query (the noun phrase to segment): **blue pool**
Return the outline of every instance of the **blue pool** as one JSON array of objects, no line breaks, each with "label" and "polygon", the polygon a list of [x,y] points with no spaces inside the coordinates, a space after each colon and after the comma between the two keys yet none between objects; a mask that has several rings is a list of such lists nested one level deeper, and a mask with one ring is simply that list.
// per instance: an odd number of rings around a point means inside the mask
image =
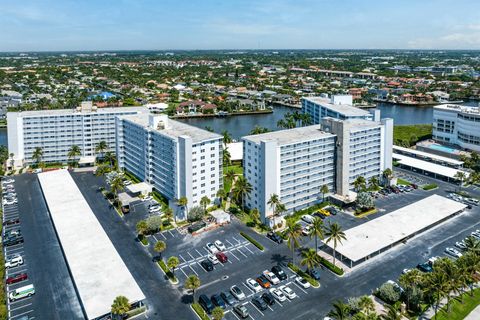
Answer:
[{"label": "blue pool", "polygon": [[437,144],[432,144],[428,146],[428,148],[436,150],[447,153],[455,154],[459,151],[453,148]]}]

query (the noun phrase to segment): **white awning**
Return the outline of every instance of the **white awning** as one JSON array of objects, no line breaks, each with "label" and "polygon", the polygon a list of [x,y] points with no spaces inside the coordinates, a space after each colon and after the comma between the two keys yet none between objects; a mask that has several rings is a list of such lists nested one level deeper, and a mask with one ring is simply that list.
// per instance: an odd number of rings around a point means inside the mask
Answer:
[{"label": "white awning", "polygon": [[465,173],[467,177],[470,176],[468,172],[449,167],[444,166],[426,161],[411,157],[395,153],[393,153],[392,157],[397,160],[400,164],[408,166],[440,175],[444,176],[449,178],[456,179],[455,177],[456,173],[460,171]]}]

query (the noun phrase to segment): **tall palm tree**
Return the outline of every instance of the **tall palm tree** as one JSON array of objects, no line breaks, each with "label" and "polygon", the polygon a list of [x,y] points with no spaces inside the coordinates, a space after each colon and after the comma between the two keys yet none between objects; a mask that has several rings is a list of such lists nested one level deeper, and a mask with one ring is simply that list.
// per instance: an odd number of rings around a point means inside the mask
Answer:
[{"label": "tall palm tree", "polygon": [[115,164],[116,160],[116,157],[114,153],[109,151],[106,151],[104,155],[104,160],[108,162],[111,168],[113,168]]},{"label": "tall palm tree", "polygon": [[435,262],[434,270],[438,268],[438,272],[442,272],[446,277],[446,283],[445,283],[447,294],[446,293],[447,303],[447,311],[449,311],[450,301],[451,299],[450,292],[455,291],[459,296],[460,292],[459,270],[457,266],[451,259],[447,258],[442,258]]},{"label": "tall palm tree", "polygon": [[365,188],[366,182],[365,178],[363,176],[359,176],[354,180],[353,185],[354,187],[357,192],[360,190]]},{"label": "tall palm tree", "polygon": [[315,217],[312,222],[311,227],[309,234],[310,238],[314,237],[315,239],[315,252],[318,253],[318,238],[322,239],[323,241],[324,237],[324,225],[322,219],[318,217]]},{"label": "tall palm tree", "polygon": [[387,181],[389,185],[390,183],[390,182],[393,177],[393,172],[390,168],[386,168],[382,173],[382,175],[386,181]]},{"label": "tall palm tree", "polygon": [[234,170],[233,169],[229,169],[225,174],[225,178],[231,181],[235,178],[236,174]]},{"label": "tall palm tree", "polygon": [[371,297],[364,295],[362,297],[361,295],[359,302],[359,306],[361,309],[367,316],[372,313],[375,312],[375,305]]},{"label": "tall palm tree", "polygon": [[176,268],[179,264],[179,259],[177,257],[173,256],[172,256],[168,258],[167,263],[168,268],[172,270],[172,274],[174,277],[174,273]]},{"label": "tall palm tree", "polygon": [[376,190],[377,189],[379,185],[379,181],[377,177],[376,176],[372,176],[369,180],[369,186],[372,190]]},{"label": "tall palm tree", "polygon": [[184,287],[188,290],[192,290],[192,293],[193,301],[195,301],[195,290],[199,288],[201,284],[201,282],[199,278],[195,275],[190,275],[185,281]]},{"label": "tall palm tree", "polygon": [[288,247],[292,250],[292,261],[293,265],[295,263],[294,256],[295,250],[299,245],[299,240],[301,236],[301,232],[302,228],[300,224],[291,219],[288,219],[286,223],[286,228],[285,233],[287,237],[287,243]]},{"label": "tall palm tree", "polygon": [[222,188],[217,191],[216,195],[218,198],[220,202],[220,206],[222,206],[224,198],[226,197],[226,193],[225,189]]},{"label": "tall palm tree", "polygon": [[223,139],[223,143],[226,145],[233,142],[232,138],[230,134],[227,130],[223,130],[225,131],[222,131]]},{"label": "tall palm tree", "polygon": [[259,224],[260,220],[260,213],[258,209],[257,208],[253,208],[250,212],[249,214],[251,219],[256,225]]},{"label": "tall palm tree", "polygon": [[275,194],[271,194],[269,199],[267,203],[271,208],[272,209],[273,217],[274,221],[273,219],[274,228],[272,229],[275,229],[275,215],[277,214],[276,209],[276,208],[280,203],[279,197],[278,195],[274,193]]},{"label": "tall palm tree", "polygon": [[433,297],[434,301],[435,319],[438,312],[438,310],[441,300],[449,293],[447,283],[447,279],[445,274],[441,272],[433,270],[434,272],[429,273],[427,277],[427,285],[426,289],[427,293]]},{"label": "tall palm tree", "polygon": [[336,320],[345,320],[350,318],[350,309],[348,305],[343,302],[339,300],[337,300],[337,301],[333,303],[333,308],[327,315],[332,318]]},{"label": "tall palm tree", "polygon": [[459,183],[460,188],[460,192],[462,189],[463,183],[467,177],[466,173],[462,171],[457,171],[455,175],[454,176],[455,179],[459,180],[460,184]]},{"label": "tall palm tree", "polygon": [[320,262],[319,256],[317,255],[316,251],[312,249],[308,249],[301,252],[302,260],[300,261],[300,265],[305,266],[307,267],[307,271],[311,270],[318,266]]},{"label": "tall palm tree", "polygon": [[111,306],[111,312],[113,316],[120,318],[127,312],[130,310],[130,303],[127,297],[123,296],[117,296],[114,300],[112,305]]},{"label": "tall palm tree", "polygon": [[95,148],[95,152],[101,154],[103,159],[104,152],[108,149],[108,143],[107,145],[106,141],[102,140],[97,144]]},{"label": "tall palm tree", "polygon": [[346,236],[342,229],[340,225],[336,223],[330,223],[327,228],[325,233],[326,239],[326,243],[333,242],[333,263],[335,266],[336,259],[335,255],[336,251],[336,248],[338,243],[342,244],[342,240],[346,240]]},{"label": "tall palm tree", "polygon": [[32,160],[34,160],[37,165],[40,163],[43,157],[43,149],[40,147],[36,147],[33,152],[32,155]]},{"label": "tall palm tree", "polygon": [[165,242],[160,240],[161,241],[157,241],[154,245],[154,251],[158,253],[159,254],[159,258],[161,258],[161,254],[166,250],[166,244]]},{"label": "tall palm tree", "polygon": [[234,187],[233,192],[234,197],[237,201],[240,200],[241,205],[243,211],[245,209],[244,204],[244,197],[252,191],[252,186],[247,180],[247,179],[242,176],[240,176],[237,180]]},{"label": "tall palm tree", "polygon": [[325,184],[320,188],[320,192],[322,193],[322,202],[325,202],[325,194],[329,193],[329,189],[327,185]]},{"label": "tall palm tree", "polygon": [[391,305],[389,304],[386,305],[387,313],[382,315],[381,314],[380,319],[385,320],[402,320],[403,316],[402,316],[400,307],[400,303],[397,302],[397,303]]},{"label": "tall palm tree", "polygon": [[211,201],[207,196],[203,196],[200,200],[200,204],[203,208],[204,210],[205,213],[206,211],[206,209],[208,205],[209,205]]},{"label": "tall palm tree", "polygon": [[223,151],[223,162],[224,166],[227,166],[231,164],[231,155],[227,147],[225,147]]},{"label": "tall palm tree", "polygon": [[[402,287],[406,290],[412,289],[413,288],[417,288],[421,285],[424,280],[424,275],[420,270],[416,269],[413,269],[403,274],[399,277],[399,282]],[[410,304],[409,295],[407,294],[406,296],[407,300],[406,302],[407,308],[410,308]]]},{"label": "tall palm tree", "polygon": [[[185,211],[188,212],[188,198],[184,197],[180,197],[182,198],[177,199],[176,204],[180,207]],[[175,216],[175,223],[176,221],[176,214]]]},{"label": "tall palm tree", "polygon": [[173,209],[171,207],[167,207],[164,211],[164,216],[166,220],[167,218],[167,220],[170,224],[173,218]]},{"label": "tall palm tree", "polygon": [[69,160],[72,161],[72,165],[75,161],[75,158],[81,155],[81,151],[79,146],[77,145],[72,145],[69,150],[67,154]]},{"label": "tall palm tree", "polygon": [[115,197],[116,200],[118,196],[118,192],[124,189],[125,187],[125,185],[121,177],[120,176],[116,176],[111,182],[110,187],[111,191],[114,193]]}]

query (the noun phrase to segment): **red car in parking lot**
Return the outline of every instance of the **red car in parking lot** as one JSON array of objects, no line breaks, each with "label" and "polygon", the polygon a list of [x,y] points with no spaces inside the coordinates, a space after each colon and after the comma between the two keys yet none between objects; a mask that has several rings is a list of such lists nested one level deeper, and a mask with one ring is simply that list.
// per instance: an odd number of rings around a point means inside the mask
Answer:
[{"label": "red car in parking lot", "polygon": [[216,255],[217,259],[222,263],[226,263],[228,261],[228,257],[224,254],[226,253],[221,252],[217,252]]},{"label": "red car in parking lot", "polygon": [[20,282],[28,279],[28,277],[26,273],[19,273],[11,276],[6,279],[6,284],[8,285]]}]

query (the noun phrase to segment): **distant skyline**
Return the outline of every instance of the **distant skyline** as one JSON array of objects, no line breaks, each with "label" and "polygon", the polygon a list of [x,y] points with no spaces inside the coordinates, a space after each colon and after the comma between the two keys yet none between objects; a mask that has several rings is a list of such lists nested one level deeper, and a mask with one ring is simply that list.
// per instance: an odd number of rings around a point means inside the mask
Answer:
[{"label": "distant skyline", "polygon": [[85,0],[81,1],[61,0],[34,0],[14,1],[0,0],[0,51],[92,51],[115,50],[264,49],[466,49],[473,50],[480,49],[480,0],[404,0],[400,1],[374,0],[192,0]]}]

